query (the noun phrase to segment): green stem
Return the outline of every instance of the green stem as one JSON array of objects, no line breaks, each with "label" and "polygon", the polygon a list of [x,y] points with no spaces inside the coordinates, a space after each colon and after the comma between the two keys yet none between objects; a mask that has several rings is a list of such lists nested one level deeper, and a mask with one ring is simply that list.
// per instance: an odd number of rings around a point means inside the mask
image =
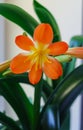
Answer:
[{"label": "green stem", "polygon": [[41,103],[40,105],[41,101],[40,103],[41,98],[41,94],[43,82],[42,81],[44,80],[40,79],[42,80],[36,85],[35,86],[34,99],[34,111],[33,109],[34,113],[33,112],[34,116],[34,120],[33,124],[34,122],[33,126],[33,130],[36,130],[38,125],[38,123],[40,112],[40,107]]}]

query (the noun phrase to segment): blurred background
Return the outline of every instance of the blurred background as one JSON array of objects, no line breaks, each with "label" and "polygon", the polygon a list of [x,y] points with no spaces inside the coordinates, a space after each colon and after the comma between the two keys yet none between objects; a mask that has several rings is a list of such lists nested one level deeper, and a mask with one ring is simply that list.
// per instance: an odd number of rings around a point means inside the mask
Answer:
[{"label": "blurred background", "polygon": [[[49,9],[52,13],[56,19],[58,23],[60,30],[62,38],[62,40],[63,40],[69,43],[70,40],[72,36],[78,35],[82,35],[83,33],[83,27],[82,23],[83,13],[83,5],[82,0],[53,0],[49,1],[43,0],[38,0],[38,1]],[[23,33],[23,30],[19,27],[13,23],[9,21],[1,16],[0,17],[0,63],[7,59],[9,59],[11,58],[20,52],[20,49],[15,45],[14,40],[16,36]],[[71,109],[71,130],[82,130],[81,125],[81,104],[82,100],[81,99],[81,94],[75,101],[72,106]],[[22,0],[24,1],[18,0],[0,0],[0,3],[4,2],[9,3],[15,4],[23,8],[34,17],[38,20],[35,13],[34,12],[32,4],[32,0]],[[4,97],[0,97],[0,111],[6,111],[7,114],[14,117],[15,119],[17,118],[15,114],[12,110],[8,104],[3,98]]]}]

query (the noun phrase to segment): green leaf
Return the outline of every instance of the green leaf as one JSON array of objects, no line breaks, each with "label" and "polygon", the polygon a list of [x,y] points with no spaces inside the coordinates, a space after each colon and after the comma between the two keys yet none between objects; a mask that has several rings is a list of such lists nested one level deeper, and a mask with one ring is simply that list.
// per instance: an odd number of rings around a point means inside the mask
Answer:
[{"label": "green leaf", "polygon": [[66,114],[65,120],[64,120],[60,129],[61,130],[70,130],[70,112],[69,110]]},{"label": "green leaf", "polygon": [[70,40],[70,44],[69,42],[70,47],[72,47],[83,46],[83,35],[75,35],[77,36],[73,36]]},{"label": "green leaf", "polygon": [[[29,74],[25,73],[22,74],[17,74],[19,75],[13,74],[7,75],[1,78],[0,81],[0,94],[5,97],[5,98],[9,103],[17,114],[20,119],[22,123],[20,124],[24,125],[23,124],[27,126],[28,127],[24,129],[26,129],[31,126],[32,123],[33,125],[33,118],[32,113],[33,115],[32,105],[31,107],[29,100],[28,102],[25,96],[27,95],[23,96],[25,94],[21,94],[25,92],[20,92],[23,91],[18,84],[19,83],[23,83],[30,84],[29,80],[28,79],[28,75]],[[43,92],[46,96],[46,98],[48,98],[52,91],[51,87],[49,86],[45,80],[43,80],[43,83],[41,95],[42,95]],[[34,94],[36,94],[35,98],[36,96],[35,103],[36,101],[35,105],[36,109],[34,107],[35,112],[34,112],[35,114],[34,115],[38,116],[38,114],[36,114],[36,110],[38,113],[39,109],[38,105],[39,103],[37,105],[36,99],[39,100],[38,96],[38,94],[40,98],[40,96],[39,92]],[[36,92],[38,90],[40,90],[40,88],[41,84],[40,84],[34,88],[36,88]],[[28,120],[28,119],[25,118],[29,118],[30,122],[30,124]],[[21,103],[17,103],[19,102],[19,99]],[[36,120],[35,120],[36,122],[38,121]],[[24,105],[24,109],[23,107]],[[26,109],[26,113],[25,111]],[[28,110],[28,114],[27,112]]]},{"label": "green leaf", "polygon": [[[68,102],[66,102],[70,107],[71,104],[78,95],[82,91],[83,87],[79,87],[79,86],[83,81],[83,65],[81,65],[75,69],[73,70],[75,71],[73,71],[66,77],[64,79],[57,87],[54,91],[52,95],[51,94],[52,98],[51,96],[52,103],[55,103],[57,106],[61,106],[59,105],[62,104],[66,99],[67,101],[68,96],[69,97]],[[74,98],[71,97],[75,96],[74,97]],[[66,108],[66,103],[65,106]],[[77,93],[76,91],[77,89]],[[62,107],[61,108],[62,110]]]},{"label": "green leaf", "polygon": [[34,119],[33,124],[34,122],[33,129],[34,130],[36,130],[38,125],[39,118],[40,114],[41,102],[41,96],[43,83],[43,82],[42,78],[39,83],[36,85],[35,85],[34,98],[34,106],[33,104],[34,108],[33,111],[34,115]]},{"label": "green leaf", "polygon": [[[66,77],[64,79],[62,82],[60,82],[56,88],[50,96],[47,102],[42,110],[41,115],[40,121],[41,120],[42,120],[43,115],[47,108],[50,104],[55,104],[55,108],[58,107],[56,108],[60,109],[60,116],[63,117],[64,115],[70,107],[72,103],[80,93],[83,89],[83,85],[80,84],[83,84],[83,65],[82,65],[80,66],[73,71]],[[64,121],[63,119],[61,123]]]},{"label": "green leaf", "polygon": [[0,93],[9,103],[12,107],[16,113],[20,121],[22,126],[24,129],[24,130],[31,129],[33,122],[32,124],[33,118],[33,111],[32,106],[29,100],[26,96],[23,90],[20,86],[20,85],[16,83],[14,79],[10,78],[6,79],[8,78],[4,78],[0,79]]},{"label": "green leaf", "polygon": [[[61,125],[66,117],[67,112],[70,108],[70,106],[71,106],[73,102],[76,98],[81,92],[83,89],[83,72],[82,74],[83,70],[83,65],[79,67],[69,74],[58,87],[59,88],[55,95],[53,103],[57,104],[60,110],[61,123]],[[58,95],[59,94],[61,95]]]},{"label": "green leaf", "polygon": [[7,127],[1,124],[0,129],[1,130],[8,130],[6,129]]},{"label": "green leaf", "polygon": [[[0,122],[8,128],[11,128],[13,130],[23,130],[17,125],[16,121],[15,121],[9,117],[4,114],[5,113],[0,112]],[[1,129],[0,128],[0,130],[1,130]]]},{"label": "green leaf", "polygon": [[57,107],[56,109],[54,105],[49,105],[46,109],[46,111],[45,111],[41,120],[41,123],[39,125],[39,130],[47,130],[45,129],[50,130],[60,130],[60,119],[59,110]]},{"label": "green leaf", "polygon": [[[31,84],[29,81],[28,77],[28,73],[24,73],[22,74],[14,74],[6,75],[5,79],[6,78],[10,78],[11,80],[11,78],[15,80],[15,82],[20,83],[18,82]],[[42,91],[45,95],[47,99],[48,98],[52,91],[51,85],[50,87],[49,85],[43,78],[43,82]],[[4,73],[5,73],[5,72],[4,71]]]},{"label": "green leaf", "polygon": [[44,80],[43,80],[42,93],[45,95],[46,99],[45,101],[47,101],[48,97],[49,97],[53,90],[51,86]]},{"label": "green leaf", "polygon": [[21,8],[15,5],[6,3],[0,3],[0,14],[6,18],[20,26],[22,28],[32,36],[33,34],[33,32],[35,28],[38,24],[38,22],[29,14],[27,13],[29,12],[27,12]]},{"label": "green leaf", "polygon": [[33,0],[33,3],[34,9],[37,15],[41,22],[45,23],[49,23],[52,27],[54,34],[54,40],[52,41],[60,41],[61,39],[61,37],[58,25],[55,19],[49,10],[44,7],[44,6],[40,4],[35,0]]}]

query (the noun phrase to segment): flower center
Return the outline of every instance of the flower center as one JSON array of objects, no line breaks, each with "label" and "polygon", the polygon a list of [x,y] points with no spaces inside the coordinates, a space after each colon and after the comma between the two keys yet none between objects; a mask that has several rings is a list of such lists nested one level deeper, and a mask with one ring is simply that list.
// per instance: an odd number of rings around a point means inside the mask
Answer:
[{"label": "flower center", "polygon": [[32,66],[35,62],[36,66],[36,69],[41,68],[46,60],[47,61],[48,61],[48,57],[49,49],[48,50],[47,45],[42,44],[38,44],[38,46],[37,47],[33,46],[35,47],[31,47],[31,53],[29,57],[31,61]]}]

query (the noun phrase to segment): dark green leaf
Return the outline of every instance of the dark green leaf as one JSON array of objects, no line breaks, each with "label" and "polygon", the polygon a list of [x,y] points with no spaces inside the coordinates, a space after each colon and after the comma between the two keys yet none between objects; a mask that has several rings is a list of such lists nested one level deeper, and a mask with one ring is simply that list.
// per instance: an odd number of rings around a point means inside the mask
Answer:
[{"label": "dark green leaf", "polygon": [[43,82],[42,78],[39,83],[36,85],[35,86],[35,90],[34,95],[35,93],[34,98],[34,111],[33,109],[34,115],[34,120],[33,123],[34,121],[33,129],[36,130],[38,125],[39,118],[41,105],[41,96],[43,83]]},{"label": "dark green leaf", "polygon": [[42,130],[47,130],[45,129],[50,130],[60,130],[60,120],[59,109],[55,108],[55,106],[51,105],[49,105],[46,109],[46,111],[45,111],[41,120],[41,123],[39,125],[39,129]]},{"label": "dark green leaf", "polygon": [[65,78],[56,88],[50,96],[42,111],[40,120],[41,120],[43,115],[47,108],[50,104],[55,104],[55,109],[57,106],[59,110],[60,108],[60,116],[63,114],[64,117],[64,114],[70,107],[72,103],[80,93],[83,89],[83,85],[79,85],[82,84],[83,84],[83,65],[80,66],[73,71],[66,77]]},{"label": "dark green leaf", "polygon": [[[26,122],[28,126],[27,126],[28,128],[30,124],[33,124],[32,121],[33,123],[32,114],[33,114],[32,110],[32,106],[31,106],[29,101],[27,100],[22,91],[19,85],[17,84],[19,83],[23,83],[30,84],[29,80],[28,82],[28,77],[27,73],[23,73],[25,74],[15,75],[16,74],[7,75],[1,78],[0,81],[0,94],[5,97],[5,98],[9,103],[15,111],[17,114],[19,118],[23,118],[19,120],[22,120],[20,121],[26,124]],[[52,90],[48,84],[47,85],[46,81],[43,80],[43,83],[41,95],[42,93],[43,92],[46,96],[48,98],[50,94],[52,91]],[[34,106],[38,107],[37,108],[36,110],[35,108],[35,113],[36,111],[40,111],[39,110],[38,104]],[[38,95],[36,94],[37,96],[36,95],[37,100],[39,100],[38,96],[39,95],[40,96],[39,92]],[[39,84],[37,88],[40,89],[40,85]],[[25,118],[28,118],[29,116],[29,121]],[[18,103],[19,101],[20,99],[20,103]],[[35,114],[35,115],[39,116],[36,114]],[[24,109],[23,107],[24,105]],[[29,122],[30,120],[30,123]]]},{"label": "dark green leaf", "polygon": [[[69,100],[70,101],[72,100],[73,101],[78,95],[79,93],[80,95],[80,91],[81,92],[83,88],[79,87],[79,84],[83,82],[83,65],[81,65],[75,69],[73,70],[75,71],[73,71],[65,78],[64,79],[57,87],[54,91],[51,98],[52,98],[51,101],[52,99],[52,103],[54,103],[59,106],[61,103],[62,105],[62,102],[66,99],[68,98],[66,97],[70,97]],[[73,93],[75,97],[74,98],[74,99],[71,98],[71,97]],[[78,93],[75,93],[73,92],[76,92],[77,88],[78,89]],[[69,104],[71,102],[68,102],[68,103]]]},{"label": "dark green leaf", "polygon": [[32,36],[33,34],[33,32],[35,28],[38,24],[38,22],[29,14],[27,13],[29,12],[27,12],[21,8],[15,5],[6,3],[0,3],[0,14],[6,18],[10,20],[18,25],[22,28]]},{"label": "dark green leaf", "polygon": [[70,130],[70,118],[71,120],[70,116],[70,112],[69,110],[66,114],[65,118],[60,129],[61,130]]},{"label": "dark green leaf", "polygon": [[1,130],[7,130],[7,127],[1,124],[0,129]]},{"label": "dark green leaf", "polygon": [[70,44],[69,42],[70,47],[72,47],[83,46],[83,35],[75,35],[77,36],[73,36],[70,40]]},{"label": "dark green leaf", "polygon": [[[4,114],[5,113],[0,112],[0,122],[4,125],[8,127],[6,128],[11,128],[13,130],[23,130],[17,125],[16,121],[15,121],[9,117]],[[0,130],[1,130],[1,129],[0,128]]]},{"label": "dark green leaf", "polygon": [[[28,75],[27,73],[22,73],[24,74],[12,74],[7,76],[7,78],[5,75],[5,78],[11,79],[11,77],[14,83],[14,81],[18,83],[20,83],[18,82],[25,83],[32,84],[29,82]],[[51,85],[50,87],[49,85],[44,79],[43,81],[43,86],[42,90],[46,96],[48,98],[52,91]]]},{"label": "dark green leaf", "polygon": [[43,83],[42,92],[45,94],[46,98],[46,102],[48,98],[49,97],[53,90],[51,86],[44,80],[43,79]]},{"label": "dark green leaf", "polygon": [[52,26],[54,34],[54,40],[52,41],[60,41],[61,39],[59,28],[57,23],[55,19],[49,10],[47,10],[44,6],[40,4],[35,0],[33,0],[33,3],[34,9],[37,15],[41,22],[46,23],[48,23]]},{"label": "dark green leaf", "polygon": [[15,82],[15,81],[13,82],[14,79],[10,78],[12,79],[2,78],[4,79],[0,79],[0,93],[9,103],[12,107],[16,113],[21,123],[23,128],[26,130],[27,130],[27,128],[31,129],[32,126],[33,116],[32,117],[33,111],[32,106],[29,100],[26,96],[24,92],[20,86],[20,85]]}]

